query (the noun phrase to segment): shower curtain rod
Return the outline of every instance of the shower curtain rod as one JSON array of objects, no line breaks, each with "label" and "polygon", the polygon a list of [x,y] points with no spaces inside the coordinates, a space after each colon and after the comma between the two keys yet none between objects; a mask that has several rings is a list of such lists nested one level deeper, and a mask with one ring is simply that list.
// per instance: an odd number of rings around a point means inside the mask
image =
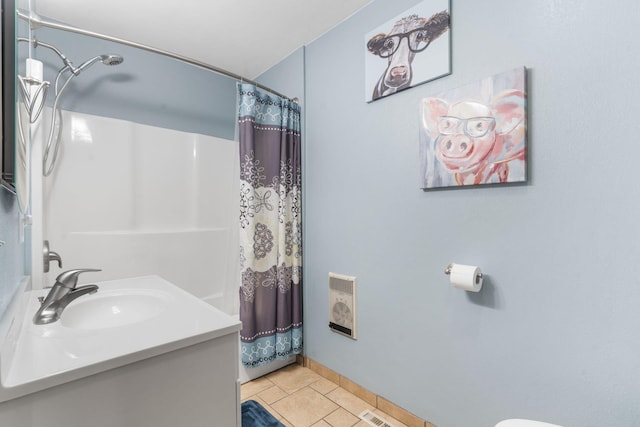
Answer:
[{"label": "shower curtain rod", "polygon": [[254,85],[259,88],[278,96],[297,103],[297,98],[290,98],[268,87],[257,82],[239,75],[197,60],[167,51],[124,39],[119,38],[51,21],[50,19],[46,19],[32,12],[28,14],[20,10],[16,10],[17,16],[23,20],[28,21],[31,29],[36,29],[40,27],[46,27],[88,36],[105,40],[137,48],[169,57],[216,73],[225,76],[229,77],[237,81]]}]

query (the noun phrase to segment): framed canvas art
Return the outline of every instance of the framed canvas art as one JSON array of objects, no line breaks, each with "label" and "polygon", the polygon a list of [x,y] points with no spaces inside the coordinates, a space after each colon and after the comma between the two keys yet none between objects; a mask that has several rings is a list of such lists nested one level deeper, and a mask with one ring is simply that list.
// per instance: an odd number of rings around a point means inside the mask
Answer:
[{"label": "framed canvas art", "polygon": [[421,188],[426,189],[505,183],[526,182],[527,121],[526,98],[526,71],[524,66],[516,69],[485,78],[475,83],[444,92],[435,96],[422,99],[420,107],[420,170]]},{"label": "framed canvas art", "polygon": [[449,0],[426,0],[374,29],[365,35],[365,101],[370,102],[451,73],[450,46],[450,7]]}]

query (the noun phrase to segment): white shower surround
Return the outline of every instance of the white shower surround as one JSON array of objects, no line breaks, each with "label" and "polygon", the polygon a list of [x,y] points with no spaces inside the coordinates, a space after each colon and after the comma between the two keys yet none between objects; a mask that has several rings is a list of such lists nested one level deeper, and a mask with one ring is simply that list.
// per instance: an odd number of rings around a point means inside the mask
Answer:
[{"label": "white shower surround", "polygon": [[[51,286],[61,271],[73,268],[101,268],[102,272],[80,275],[80,283],[153,275],[160,276],[226,313],[239,317],[239,295],[240,272],[238,256],[239,236],[238,211],[240,187],[239,179],[240,171],[237,141],[139,124],[127,121],[63,110],[63,145],[53,174],[44,180],[43,238],[49,240],[52,250],[61,254],[64,270],[51,263],[51,271],[43,276],[43,286]],[[240,364],[240,381],[244,383],[296,362],[293,355],[284,360],[276,360],[268,365],[249,369]]]},{"label": "white shower surround", "polygon": [[63,111],[62,145],[54,173],[44,181],[44,212],[43,237],[50,241],[51,249],[61,255],[64,269],[52,263],[50,273],[44,275],[44,286],[50,286],[61,271],[74,268],[100,268],[103,272],[81,275],[81,282],[118,279],[153,274],[159,275],[229,314],[236,314],[238,310],[238,214],[239,174],[237,142],[205,135],[188,133],[92,115]]}]

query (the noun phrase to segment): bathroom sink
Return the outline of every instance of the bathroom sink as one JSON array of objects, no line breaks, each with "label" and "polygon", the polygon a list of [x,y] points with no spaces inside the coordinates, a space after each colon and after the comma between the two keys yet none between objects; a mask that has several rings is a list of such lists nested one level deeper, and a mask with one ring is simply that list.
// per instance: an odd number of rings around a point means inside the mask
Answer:
[{"label": "bathroom sink", "polygon": [[87,330],[111,328],[133,324],[152,319],[162,313],[168,306],[171,296],[161,291],[136,289],[122,289],[110,291],[99,291],[95,294],[81,297],[72,302],[63,312],[60,320],[63,326],[70,328]]},{"label": "bathroom sink", "polygon": [[[7,334],[1,356],[2,368],[0,378],[0,409],[2,402],[134,363],[220,338],[233,344],[230,348],[236,348],[241,322],[157,275],[135,277],[96,282],[99,288],[95,294],[83,295],[68,304],[57,321],[41,325],[34,324],[31,319],[41,305],[38,297],[45,297],[50,290],[41,289],[23,292],[23,320],[18,316]],[[189,361],[195,360],[196,354],[189,349]]]}]

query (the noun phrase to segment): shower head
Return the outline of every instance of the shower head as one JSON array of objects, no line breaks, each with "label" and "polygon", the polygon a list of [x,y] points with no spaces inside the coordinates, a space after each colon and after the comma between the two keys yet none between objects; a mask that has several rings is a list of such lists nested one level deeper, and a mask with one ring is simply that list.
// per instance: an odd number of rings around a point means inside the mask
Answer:
[{"label": "shower head", "polygon": [[109,54],[105,55],[101,55],[101,60],[103,64],[112,66],[121,64],[124,60],[125,59],[121,56],[116,54]]},{"label": "shower head", "polygon": [[[64,67],[59,70],[54,83],[55,98],[53,104],[53,116],[49,130],[49,136],[43,154],[43,174],[45,177],[51,174],[55,165],[60,145],[60,126],[57,127],[57,135],[56,132],[56,121],[63,116],[60,111],[59,102],[61,96],[65,89],[72,80],[84,70],[99,61],[106,65],[116,65],[121,64],[124,60],[122,56],[115,54],[105,54],[94,57],[84,62],[76,68],[72,63],[59,49],[52,45],[33,39],[33,43],[34,47],[42,46],[54,51],[64,63]],[[19,37],[16,41],[23,42],[31,42],[28,38]],[[49,153],[53,146],[53,155],[52,159],[48,164]],[[71,73],[65,78],[61,77],[67,72]],[[59,86],[61,79],[63,79],[63,84]]]},{"label": "shower head", "polygon": [[40,46],[48,48],[57,54],[66,66],[59,72],[61,73],[67,70],[77,76],[80,72],[94,64],[95,62],[100,61],[106,65],[119,65],[124,61],[123,57],[117,54],[107,54],[99,55],[86,61],[76,68],[72,63],[57,47],[34,38],[33,40],[23,37],[19,37],[16,39],[20,42],[28,42],[32,41],[34,47]]},{"label": "shower head", "polygon": [[102,55],[99,55],[86,61],[76,68],[70,69],[74,75],[77,75],[85,69],[89,67],[95,63],[99,61],[106,65],[116,65],[121,64],[124,60],[122,56],[114,54],[106,54]]}]

